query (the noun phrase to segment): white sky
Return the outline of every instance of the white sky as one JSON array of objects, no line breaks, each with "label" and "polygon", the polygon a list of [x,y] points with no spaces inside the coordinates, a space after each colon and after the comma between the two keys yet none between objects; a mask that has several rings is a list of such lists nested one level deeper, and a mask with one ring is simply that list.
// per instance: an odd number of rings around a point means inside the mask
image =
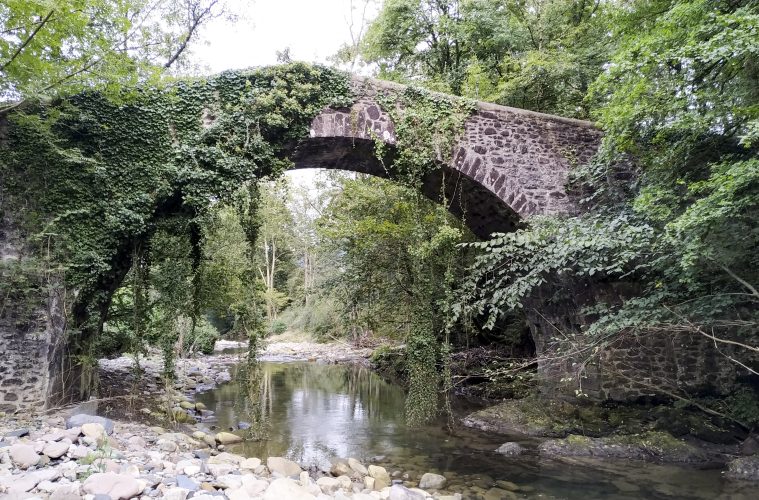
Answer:
[{"label": "white sky", "polygon": [[[195,47],[194,54],[201,66],[207,66],[213,74],[228,69],[238,69],[276,63],[276,52],[289,47],[292,59],[313,62],[325,63],[327,58],[335,53],[343,43],[349,43],[351,38],[348,21],[353,13],[355,32],[359,29],[361,13],[365,0],[227,0],[227,4],[243,17],[235,25],[219,18],[209,24],[202,33],[203,42]],[[370,17],[376,11],[376,7],[370,10]],[[351,5],[356,7],[352,12]]]}]

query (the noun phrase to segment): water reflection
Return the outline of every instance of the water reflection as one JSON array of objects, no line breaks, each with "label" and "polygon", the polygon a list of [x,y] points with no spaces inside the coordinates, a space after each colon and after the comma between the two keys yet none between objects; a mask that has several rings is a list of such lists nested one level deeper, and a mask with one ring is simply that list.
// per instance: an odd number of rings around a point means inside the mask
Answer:
[{"label": "water reflection", "polygon": [[[717,470],[711,470],[623,461],[605,461],[586,459],[549,460],[533,452],[514,458],[500,456],[493,451],[509,438],[458,428],[453,435],[448,432],[445,420],[420,429],[411,429],[404,425],[404,394],[401,388],[387,383],[366,368],[299,362],[283,363],[263,362],[255,365],[241,365],[233,375],[233,381],[209,392],[198,394],[197,399],[215,411],[220,428],[236,428],[240,420],[252,424],[250,434],[261,438],[230,447],[230,451],[264,459],[269,456],[285,456],[302,464],[328,467],[331,459],[337,457],[355,457],[365,462],[378,455],[387,456],[380,462],[391,471],[396,469],[410,474],[413,480],[425,472],[443,473],[448,477],[451,490],[464,493],[465,498],[474,498],[500,481],[510,481],[520,485],[520,494],[532,498],[651,498],[742,499],[754,498],[755,486],[726,481]],[[535,442],[521,441],[526,446],[534,448]]]},{"label": "water reflection", "polygon": [[365,367],[349,367],[308,363],[273,363],[265,362],[251,367],[244,363],[235,371],[232,382],[212,391],[198,395],[198,400],[215,409],[219,428],[236,428],[239,421],[251,424],[251,437],[264,439],[247,442],[240,446],[245,453],[254,456],[286,456],[301,463],[328,466],[330,458],[351,456],[364,457],[368,450],[386,450],[395,444],[394,436],[403,428],[404,395],[402,390],[385,382]]}]

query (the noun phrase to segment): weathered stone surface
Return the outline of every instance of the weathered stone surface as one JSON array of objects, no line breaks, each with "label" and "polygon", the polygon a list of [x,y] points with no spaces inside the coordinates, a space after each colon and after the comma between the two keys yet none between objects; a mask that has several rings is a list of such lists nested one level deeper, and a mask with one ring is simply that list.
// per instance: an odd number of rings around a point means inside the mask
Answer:
[{"label": "weathered stone surface", "polygon": [[348,458],[348,464],[352,470],[361,475],[368,475],[368,470],[361,462],[354,458]]},{"label": "weathered stone surface", "polygon": [[353,470],[350,466],[347,461],[343,460],[335,460],[332,464],[330,469],[330,473],[334,476],[348,475],[352,473]]},{"label": "weathered stone surface", "polygon": [[82,427],[84,424],[91,423],[96,423],[102,425],[108,435],[112,434],[114,427],[114,423],[112,420],[102,417],[94,415],[82,414],[81,413],[72,416],[66,419],[65,424],[67,429],[78,427]]},{"label": "weathered stone surface", "polygon": [[391,480],[389,475],[384,467],[373,465],[369,465],[368,470],[368,474],[372,477],[377,481],[380,481],[386,485],[391,485]]},{"label": "weathered stone surface", "polygon": [[244,470],[249,470],[253,471],[257,469],[262,463],[260,459],[256,458],[248,458],[240,462],[240,468]]},{"label": "weathered stone surface", "polygon": [[727,475],[732,478],[754,481],[759,481],[759,455],[742,457],[732,460],[728,464],[728,470]]},{"label": "weathered stone surface", "polygon": [[517,443],[513,442],[506,442],[499,447],[495,451],[500,454],[508,456],[516,456],[520,455],[526,451],[524,447]]},{"label": "weathered stone surface", "polygon": [[296,463],[282,457],[269,457],[267,460],[266,465],[271,472],[280,474],[284,476],[298,476],[301,472],[301,467]]},{"label": "weathered stone surface", "polygon": [[20,468],[25,469],[40,462],[40,457],[36,452],[33,446],[26,444],[18,443],[11,446],[9,452],[10,457],[14,464]]},{"label": "weathered stone surface", "polygon": [[263,496],[263,500],[282,500],[286,499],[291,500],[314,500],[316,497],[294,480],[287,478],[278,478],[271,482]]},{"label": "weathered stone surface", "polygon": [[240,436],[227,432],[220,432],[215,435],[215,440],[219,443],[225,445],[238,443],[244,441]]},{"label": "weathered stone surface", "polygon": [[81,427],[81,431],[83,435],[92,439],[98,442],[103,440],[106,435],[106,431],[104,426],[101,423],[94,422],[90,423],[84,423]]},{"label": "weathered stone surface", "polygon": [[[424,182],[423,192],[434,200],[439,198],[442,184],[449,200],[455,199],[461,202],[450,204],[449,209],[457,215],[466,214],[466,222],[475,234],[485,238],[495,231],[504,232],[512,230],[518,219],[537,214],[573,213],[577,210],[574,198],[565,188],[569,171],[573,164],[585,165],[597,150],[602,133],[590,123],[484,103],[480,103],[477,110],[466,120],[463,135],[451,151],[441,152],[440,169],[428,175]],[[378,92],[388,95],[400,93],[404,87],[393,83],[356,78],[353,83],[357,98],[350,108],[324,110],[311,124],[310,138],[299,144],[294,156],[295,168],[322,168],[354,170],[387,178],[392,170],[377,159],[374,150],[374,142],[381,139],[391,151],[396,143],[395,125],[373,96]]]},{"label": "weathered stone surface", "polygon": [[426,489],[440,489],[444,487],[447,481],[445,477],[441,475],[432,473],[426,473],[422,475],[419,484],[419,488]]},{"label": "weathered stone surface", "polygon": [[86,480],[82,486],[82,491],[89,494],[96,495],[109,495],[114,500],[126,500],[138,495],[140,491],[140,486],[137,480],[133,477],[129,475],[107,472],[93,474]]},{"label": "weathered stone surface", "polygon": [[401,485],[397,484],[391,487],[389,493],[388,500],[424,500],[426,497],[407,488]]},{"label": "weathered stone surface", "polygon": [[331,495],[337,491],[341,489],[341,482],[337,479],[333,477],[325,477],[327,476],[317,479],[316,483],[324,494]]},{"label": "weathered stone surface", "polygon": [[167,489],[163,493],[162,499],[166,500],[186,500],[190,492],[190,490],[180,487],[175,487]]},{"label": "weathered stone surface", "polygon": [[549,456],[590,456],[604,458],[619,458],[645,460],[655,459],[666,462],[695,463],[707,461],[705,453],[696,447],[662,432],[650,432],[638,435],[627,435],[599,438],[571,435],[564,439],[551,439],[544,442],[539,446],[540,453]]},{"label": "weathered stone surface", "polygon": [[47,443],[43,449],[43,453],[52,459],[56,459],[59,458],[68,452],[69,446],[72,444],[70,440],[66,439],[58,442],[51,442]]}]

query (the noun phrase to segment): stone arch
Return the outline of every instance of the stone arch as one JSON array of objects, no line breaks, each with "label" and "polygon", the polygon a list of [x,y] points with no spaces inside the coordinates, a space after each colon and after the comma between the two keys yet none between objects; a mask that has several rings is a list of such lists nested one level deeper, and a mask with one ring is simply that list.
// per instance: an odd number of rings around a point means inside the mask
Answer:
[{"label": "stone arch", "polygon": [[[601,132],[588,122],[480,102],[476,110],[467,120],[457,144],[447,159],[423,179],[422,193],[434,200],[447,199],[449,210],[463,220],[478,237],[487,238],[492,232],[506,232],[514,230],[520,220],[535,215],[572,214],[578,211],[576,197],[566,190],[571,167],[588,164],[600,144]],[[295,168],[323,168],[348,170],[392,178],[392,170],[378,160],[374,152],[375,140],[385,141],[391,164],[396,138],[393,120],[379,105],[377,95],[398,93],[404,89],[402,85],[370,79],[354,78],[352,84],[355,100],[351,107],[327,108],[312,121],[309,136],[294,147],[291,156]]]}]

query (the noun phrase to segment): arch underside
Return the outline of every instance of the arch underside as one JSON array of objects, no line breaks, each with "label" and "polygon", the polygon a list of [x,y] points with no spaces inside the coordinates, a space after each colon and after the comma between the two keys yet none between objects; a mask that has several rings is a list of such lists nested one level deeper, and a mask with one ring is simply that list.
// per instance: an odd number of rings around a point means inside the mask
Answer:
[{"label": "arch underside", "polygon": [[[449,211],[461,220],[479,238],[486,239],[494,232],[509,232],[515,230],[519,222],[519,216],[497,195],[476,181],[456,170],[446,166],[442,166],[423,177],[422,191],[425,196],[436,202],[445,202]],[[291,158],[294,163],[293,169],[318,168],[345,170],[368,174],[393,180],[392,163],[394,148],[389,148],[384,164],[390,167],[386,167],[376,157],[373,140],[344,137],[316,137],[301,141]]]}]

